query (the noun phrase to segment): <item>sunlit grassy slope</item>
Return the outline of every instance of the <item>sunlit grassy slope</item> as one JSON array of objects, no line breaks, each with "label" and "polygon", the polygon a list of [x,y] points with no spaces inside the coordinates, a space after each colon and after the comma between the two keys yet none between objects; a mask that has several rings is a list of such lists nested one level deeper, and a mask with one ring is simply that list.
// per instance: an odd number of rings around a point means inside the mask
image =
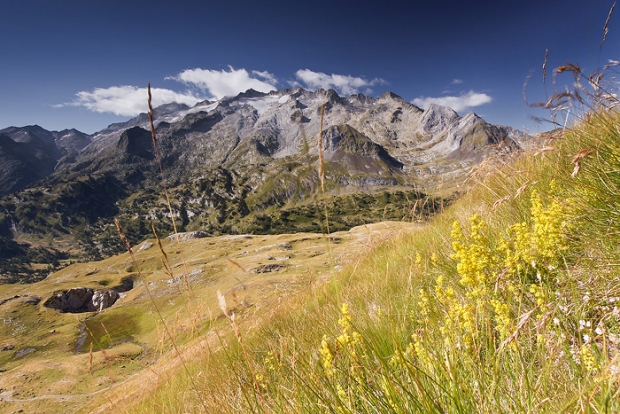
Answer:
[{"label": "sunlit grassy slope", "polygon": [[239,314],[228,318],[227,326],[212,330],[210,339],[172,375],[159,377],[157,384],[140,393],[106,403],[131,412],[319,412],[530,413],[620,412],[620,233],[620,113],[600,112],[580,122],[572,131],[551,135],[539,148],[503,165],[478,173],[478,182],[466,196],[422,229],[388,242],[328,282],[276,302],[259,314]]},{"label": "sunlit grassy slope", "polygon": [[[413,223],[383,222],[334,233],[330,237],[328,251],[325,238],[321,234],[304,233],[273,235],[241,235],[212,237],[175,241],[168,238],[160,241],[169,259],[167,270],[156,240],[146,241],[134,247],[135,264],[127,253],[96,262],[73,264],[34,284],[0,285],[0,413],[29,412],[44,413],[73,412],[97,399],[92,407],[150,388],[149,378],[174,371],[181,363],[173,348],[172,337],[180,352],[189,359],[202,352],[205,345],[215,346],[214,329],[229,326],[218,307],[217,294],[218,289],[226,296],[229,309],[250,322],[269,312],[273,305],[328,279],[330,275],[358,258],[390,234],[410,231],[420,225]],[[110,308],[100,313],[61,313],[43,305],[53,292],[83,286],[98,289],[116,287],[125,278],[134,278],[134,287]]]}]

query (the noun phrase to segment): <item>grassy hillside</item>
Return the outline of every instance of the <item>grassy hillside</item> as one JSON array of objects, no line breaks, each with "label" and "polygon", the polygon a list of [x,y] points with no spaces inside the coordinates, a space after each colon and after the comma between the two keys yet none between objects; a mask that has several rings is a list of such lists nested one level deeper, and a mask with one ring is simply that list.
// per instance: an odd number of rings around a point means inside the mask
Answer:
[{"label": "grassy hillside", "polygon": [[573,130],[548,136],[541,147],[499,167],[480,168],[473,190],[425,227],[386,243],[332,279],[272,302],[259,312],[229,312],[224,303],[233,301],[229,294],[219,297],[223,324],[215,325],[185,357],[170,357],[178,363],[158,366],[150,386],[127,383],[122,392],[104,394],[97,404],[131,412],[432,412],[443,413],[552,412],[620,412],[620,252],[618,241],[620,226],[620,113],[602,110],[580,122]]},{"label": "grassy hillside", "polygon": [[[322,234],[303,233],[274,235],[232,235],[215,237],[193,238],[182,235],[180,242],[167,238],[160,241],[168,260],[164,258],[156,240],[145,241],[134,248],[135,264],[127,253],[96,262],[76,263],[56,272],[39,282],[31,284],[0,284],[0,413],[29,412],[44,413],[77,412],[79,408],[95,400],[93,407],[128,394],[136,384],[143,389],[150,375],[175,370],[180,363],[173,345],[184,355],[201,353],[205,342],[214,339],[213,329],[229,326],[218,307],[217,290],[225,293],[231,310],[250,319],[263,315],[271,306],[330,278],[332,274],[367,252],[384,237],[419,227],[416,223],[385,222],[356,227],[350,231],[331,233],[329,250]],[[112,307],[101,312],[61,313],[44,305],[53,293],[79,287],[109,289],[123,284],[126,279],[134,280],[133,289],[123,292],[123,296]]]}]

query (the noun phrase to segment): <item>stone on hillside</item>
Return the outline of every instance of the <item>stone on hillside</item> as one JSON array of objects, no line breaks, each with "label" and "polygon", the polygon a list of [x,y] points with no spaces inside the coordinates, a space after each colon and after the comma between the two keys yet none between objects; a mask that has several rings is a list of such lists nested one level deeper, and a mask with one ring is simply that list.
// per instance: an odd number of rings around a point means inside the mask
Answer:
[{"label": "stone on hillside", "polygon": [[209,234],[203,231],[194,231],[192,232],[181,233],[170,235],[168,238],[173,241],[176,241],[177,239],[181,241],[185,241],[193,239],[197,239],[204,238],[209,236]]},{"label": "stone on hillside", "polygon": [[40,296],[32,296],[24,301],[24,303],[29,304],[35,305],[39,304],[42,299]]},{"label": "stone on hillside", "polygon": [[152,246],[153,248],[153,243],[147,242],[143,242],[138,249],[137,252],[139,252],[150,249]]},{"label": "stone on hillside", "polygon": [[268,273],[282,270],[286,268],[286,266],[278,264],[269,264],[265,265],[262,265],[255,269],[254,270],[255,273]]},{"label": "stone on hillside", "polygon": [[37,350],[34,348],[25,348],[27,349],[23,349],[15,353],[14,358],[15,359],[17,359],[34,352]]}]

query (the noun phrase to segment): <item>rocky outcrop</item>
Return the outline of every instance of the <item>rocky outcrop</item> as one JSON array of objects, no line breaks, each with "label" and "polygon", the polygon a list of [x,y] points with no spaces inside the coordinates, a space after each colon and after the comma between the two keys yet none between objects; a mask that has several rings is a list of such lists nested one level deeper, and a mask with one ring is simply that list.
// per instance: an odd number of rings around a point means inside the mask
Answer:
[{"label": "rocky outcrop", "polygon": [[324,131],[324,143],[326,152],[342,152],[355,155],[383,160],[389,165],[396,168],[402,168],[403,164],[394,158],[387,152],[385,148],[378,144],[349,125],[345,125],[333,126]]},{"label": "rocky outcrop", "polygon": [[381,175],[398,171],[404,167],[402,163],[390,155],[384,147],[374,142],[354,128],[346,124],[345,125],[333,126],[326,129],[323,133],[323,140],[325,152],[325,160],[329,161],[345,168],[350,174],[357,173],[377,175]]},{"label": "rocky outcrop", "polygon": [[254,269],[254,273],[259,273],[257,274],[264,273],[269,273],[283,270],[287,267],[285,265],[277,264],[269,264],[265,265],[262,265]]},{"label": "rocky outcrop", "polygon": [[116,148],[126,155],[139,157],[146,159],[154,159],[154,149],[150,132],[139,127],[133,127],[123,132],[116,146]]},{"label": "rocky outcrop", "polygon": [[119,293],[112,290],[95,290],[92,288],[79,287],[56,293],[51,297],[45,301],[44,306],[64,312],[74,313],[78,313],[100,311],[113,305],[119,297]]},{"label": "rocky outcrop", "polygon": [[194,239],[198,239],[207,237],[211,236],[209,234],[203,231],[194,231],[192,232],[187,232],[175,234],[169,236],[168,239],[175,241],[179,240],[180,241],[185,241]]},{"label": "rocky outcrop", "polygon": [[58,310],[61,312],[73,313],[94,312],[99,312],[112,306],[120,297],[120,293],[133,289],[133,279],[127,278],[122,281],[120,285],[110,289],[97,289],[85,287],[81,287],[73,288],[55,293],[44,302],[44,306],[49,308]]},{"label": "rocky outcrop", "polygon": [[120,296],[118,292],[111,290],[104,291],[96,290],[93,295],[90,301],[92,305],[92,308],[89,303],[89,308],[93,311],[100,311],[113,305],[117,301]]}]

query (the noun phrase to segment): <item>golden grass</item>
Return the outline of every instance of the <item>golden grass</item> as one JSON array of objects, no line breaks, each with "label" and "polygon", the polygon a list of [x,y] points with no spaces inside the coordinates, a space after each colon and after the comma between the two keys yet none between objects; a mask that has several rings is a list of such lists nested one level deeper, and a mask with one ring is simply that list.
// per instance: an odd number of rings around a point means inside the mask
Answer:
[{"label": "golden grass", "polygon": [[[151,302],[142,283],[136,282],[134,287],[111,308],[99,314],[62,314],[42,306],[24,305],[25,296],[3,304],[1,310],[15,320],[10,324],[0,324],[0,346],[15,345],[15,350],[2,352],[2,368],[7,371],[0,376],[0,388],[17,398],[21,395],[29,398],[46,395],[59,397],[99,392],[88,398],[70,400],[69,405],[76,408],[96,397],[100,404],[109,398],[116,402],[128,395],[140,395],[145,389],[144,384],[174,372],[180,362],[170,352],[171,344],[159,319],[153,316]],[[208,347],[203,337],[215,324],[224,330],[216,297],[218,288],[225,295],[229,307],[241,317],[267,320],[273,307],[288,300],[298,292],[329,279],[332,271],[325,249],[323,235],[302,233],[291,235],[265,236],[222,236],[181,242],[195,297],[192,307],[187,306],[187,297],[182,277],[172,281],[161,261],[161,252],[156,246],[156,240],[147,240],[136,248],[135,259],[170,330],[179,344],[179,352],[192,360]],[[99,262],[72,264],[35,285],[0,285],[0,298],[18,295],[37,295],[46,298],[54,291],[80,286],[100,287],[105,280],[107,286],[115,286],[124,277],[137,274],[129,254],[125,253]],[[378,223],[331,235],[341,242],[332,246],[334,262],[340,266],[353,261],[389,234],[416,229],[416,224]],[[92,326],[99,326],[102,320],[106,328],[98,329],[102,336],[112,336],[112,347],[100,351],[95,344],[93,352],[93,382],[89,372],[88,342],[82,353],[74,354],[77,336],[87,317]],[[169,239],[163,239],[162,244],[169,257],[170,266],[177,276],[184,266],[177,249],[179,244]],[[8,407],[44,412],[56,412],[59,406],[53,405],[46,411],[45,401],[53,401],[55,397],[44,400],[9,404]],[[135,321],[135,332],[128,336],[120,336],[114,320]],[[287,268],[273,273],[253,273],[256,268],[273,263],[285,264]],[[51,359],[59,372],[66,372],[66,379],[60,379],[45,370]],[[14,352],[33,346],[37,351],[19,359],[13,359]],[[14,381],[17,375],[24,375],[37,381]],[[211,334],[208,346],[217,347],[219,340]],[[27,327],[17,335],[13,335],[12,329],[18,326]],[[111,358],[105,363],[104,351],[109,356],[121,355],[124,359]],[[138,252],[139,247],[153,242],[153,247]],[[112,387],[103,393],[99,391],[108,386]],[[291,250],[282,246],[290,243]],[[114,375],[109,375],[110,366]]]}]

